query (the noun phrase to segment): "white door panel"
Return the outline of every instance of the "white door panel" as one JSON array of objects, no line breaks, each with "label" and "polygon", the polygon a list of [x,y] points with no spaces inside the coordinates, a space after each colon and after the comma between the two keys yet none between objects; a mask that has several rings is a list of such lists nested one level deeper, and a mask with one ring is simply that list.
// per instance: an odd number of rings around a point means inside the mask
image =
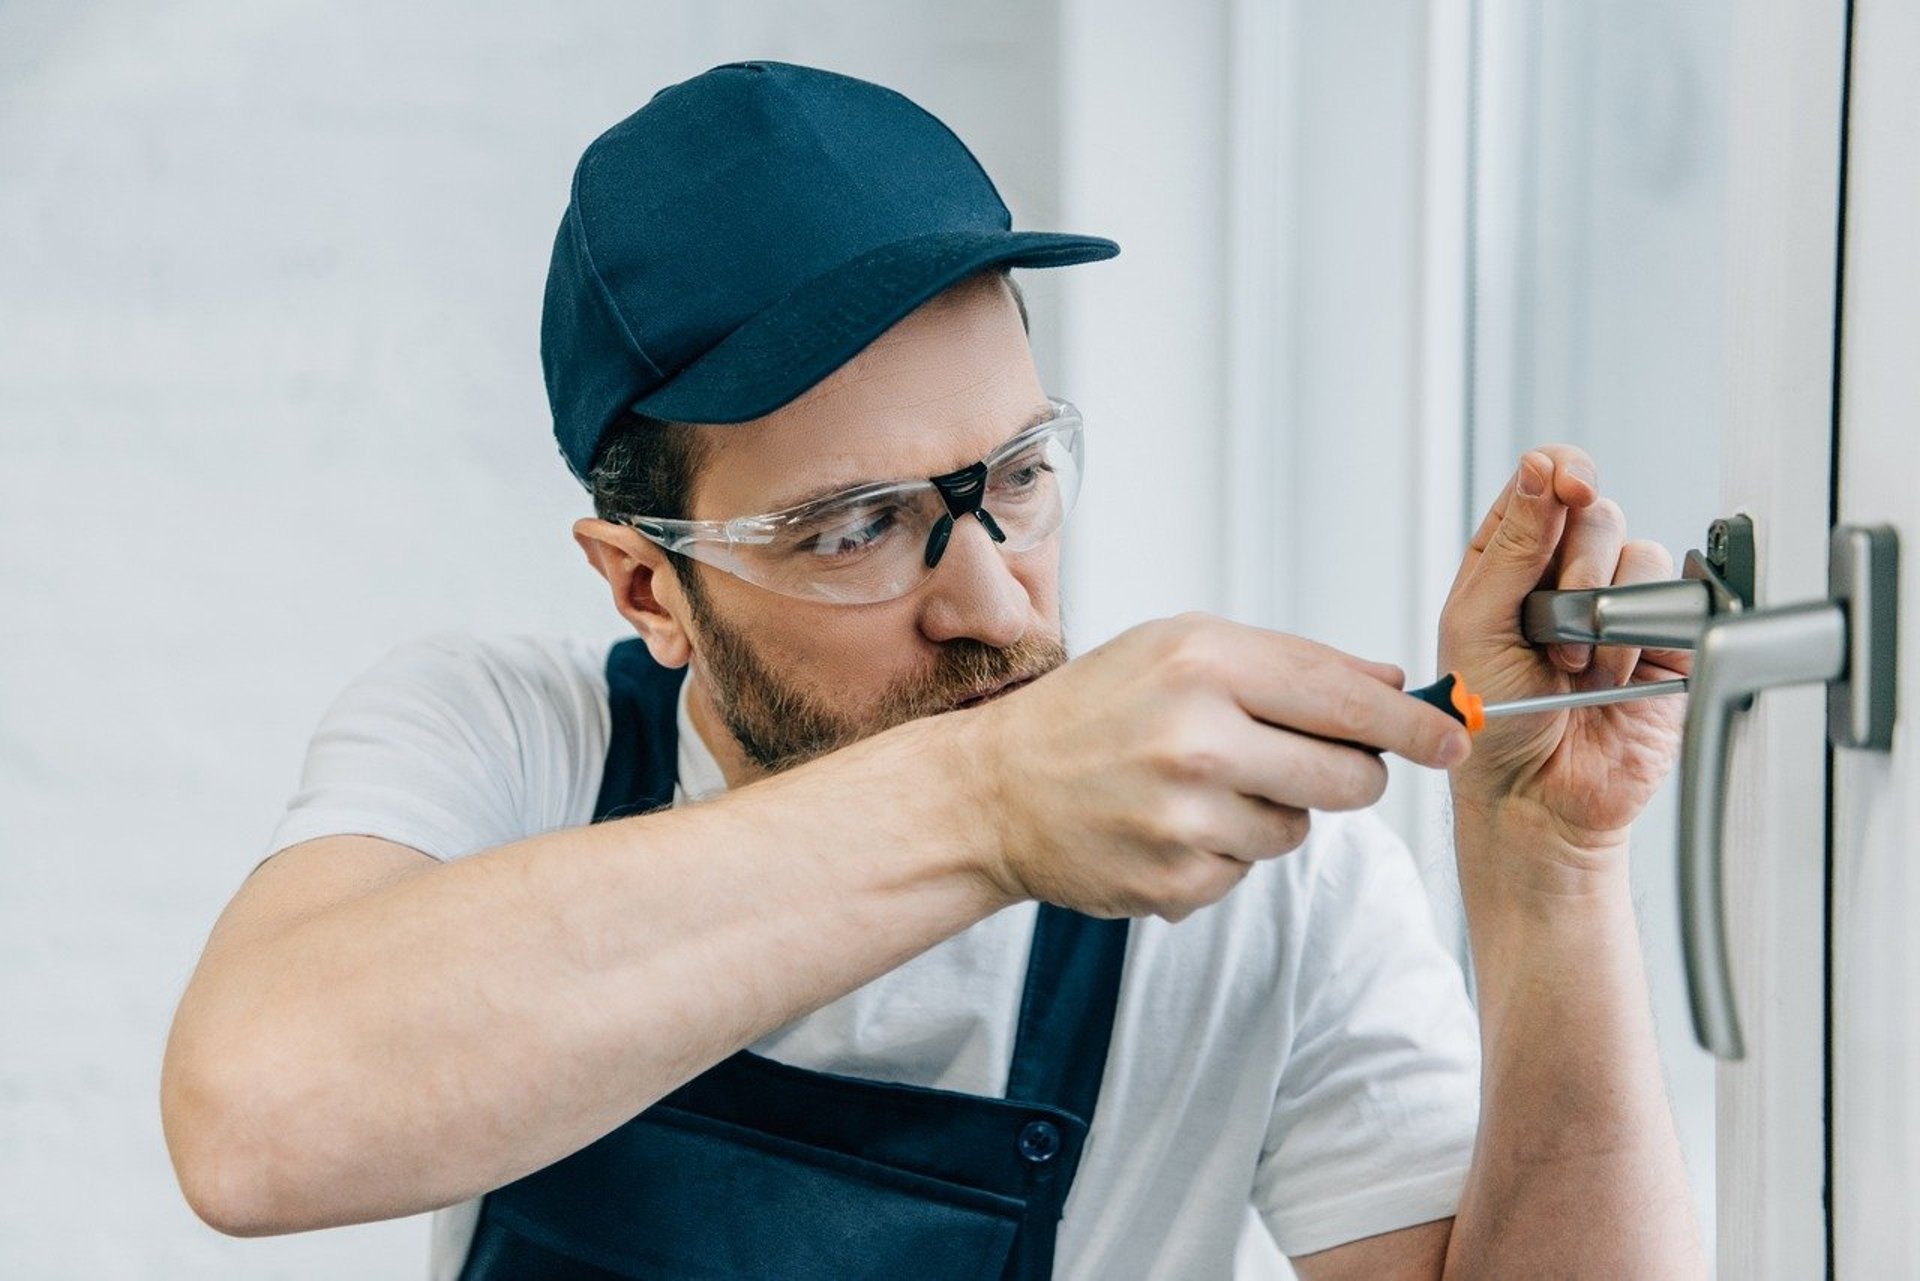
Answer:
[{"label": "white door panel", "polygon": [[1895,525],[1908,558],[1903,578],[1899,687],[1908,693],[1891,754],[1838,750],[1834,759],[1832,928],[1833,1176],[1835,1275],[1842,1278],[1920,1277],[1920,956],[1920,876],[1911,837],[1920,814],[1920,743],[1916,739],[1912,692],[1920,687],[1920,619],[1912,586],[1914,551],[1920,548],[1920,249],[1916,249],[1915,216],[1920,207],[1920,8],[1904,0],[1855,0],[1849,106],[1837,508],[1840,521]]},{"label": "white door panel", "polygon": [[[1842,0],[1763,0],[1735,7],[1728,177],[1729,389],[1724,456],[1723,509],[1753,515],[1758,543],[1758,605],[1814,600],[1826,595],[1835,310],[1846,16]],[[1718,1069],[1718,1272],[1725,1278],[1809,1278],[1826,1273],[1825,1161],[1825,710],[1822,690],[1807,688],[1767,692],[1744,718],[1732,746],[1724,877],[1734,986],[1748,1057]]]}]

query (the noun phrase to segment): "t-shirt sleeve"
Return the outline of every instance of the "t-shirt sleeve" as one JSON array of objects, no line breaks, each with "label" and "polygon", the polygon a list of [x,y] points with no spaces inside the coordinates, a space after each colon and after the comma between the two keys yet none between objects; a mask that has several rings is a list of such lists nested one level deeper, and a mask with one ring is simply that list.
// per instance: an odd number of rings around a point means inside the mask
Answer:
[{"label": "t-shirt sleeve", "polygon": [[362,834],[394,841],[445,861],[548,831],[589,822],[602,771],[608,732],[602,644],[568,638],[522,636],[485,638],[442,632],[400,645],[350,683],[328,709],[310,742],[299,785],[262,856],[320,836]]},{"label": "t-shirt sleeve", "polygon": [[1256,1174],[1253,1200],[1283,1252],[1295,1257],[1361,1238],[1450,1216],[1456,1211],[1479,1119],[1479,1033],[1460,967],[1438,939],[1429,905],[1409,852],[1382,822],[1365,814],[1338,817],[1335,837],[1319,849],[1309,877],[1312,897],[1296,962],[1293,1033]]}]

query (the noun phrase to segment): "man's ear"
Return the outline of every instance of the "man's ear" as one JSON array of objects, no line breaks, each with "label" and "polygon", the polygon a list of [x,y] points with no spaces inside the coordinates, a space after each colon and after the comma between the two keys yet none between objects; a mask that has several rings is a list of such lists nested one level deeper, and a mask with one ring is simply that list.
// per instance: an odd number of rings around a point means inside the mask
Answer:
[{"label": "man's ear", "polygon": [[598,518],[582,518],[573,525],[572,534],[589,561],[610,586],[616,608],[645,641],[655,661],[669,668],[685,667],[692,655],[691,639],[685,620],[691,615],[687,600],[665,551],[630,529]]}]

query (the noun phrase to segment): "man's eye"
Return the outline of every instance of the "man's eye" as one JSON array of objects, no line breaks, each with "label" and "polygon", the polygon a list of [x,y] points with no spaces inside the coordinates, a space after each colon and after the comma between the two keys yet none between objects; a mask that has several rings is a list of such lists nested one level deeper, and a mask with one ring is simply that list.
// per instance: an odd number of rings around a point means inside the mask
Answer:
[{"label": "man's eye", "polygon": [[998,491],[1016,493],[1032,488],[1043,481],[1046,474],[1054,469],[1042,459],[1032,459],[995,477],[991,488]]},{"label": "man's eye", "polygon": [[883,539],[898,526],[898,515],[895,509],[888,508],[875,511],[862,512],[858,516],[833,522],[827,526],[807,531],[798,538],[796,549],[805,554],[829,558],[853,555],[867,549]]}]

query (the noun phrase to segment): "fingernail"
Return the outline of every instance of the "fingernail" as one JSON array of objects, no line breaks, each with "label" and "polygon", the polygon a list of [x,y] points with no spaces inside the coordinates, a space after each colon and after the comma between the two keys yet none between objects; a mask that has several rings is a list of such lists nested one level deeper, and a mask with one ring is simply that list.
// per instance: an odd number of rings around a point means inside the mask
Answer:
[{"label": "fingernail", "polygon": [[1453,769],[1465,761],[1471,753],[1471,738],[1463,731],[1451,735],[1442,746],[1439,759],[1442,768]]},{"label": "fingernail", "polygon": [[1517,478],[1517,491],[1524,497],[1539,497],[1545,492],[1549,477],[1541,468],[1539,461],[1535,455],[1527,455],[1522,459]]},{"label": "fingernail", "polygon": [[1568,470],[1572,475],[1597,493],[1597,477],[1592,467],[1583,461],[1573,461],[1568,464]]},{"label": "fingernail", "polygon": [[1569,644],[1561,647],[1564,660],[1569,667],[1576,671],[1584,670],[1592,659],[1592,646],[1587,644]]}]

